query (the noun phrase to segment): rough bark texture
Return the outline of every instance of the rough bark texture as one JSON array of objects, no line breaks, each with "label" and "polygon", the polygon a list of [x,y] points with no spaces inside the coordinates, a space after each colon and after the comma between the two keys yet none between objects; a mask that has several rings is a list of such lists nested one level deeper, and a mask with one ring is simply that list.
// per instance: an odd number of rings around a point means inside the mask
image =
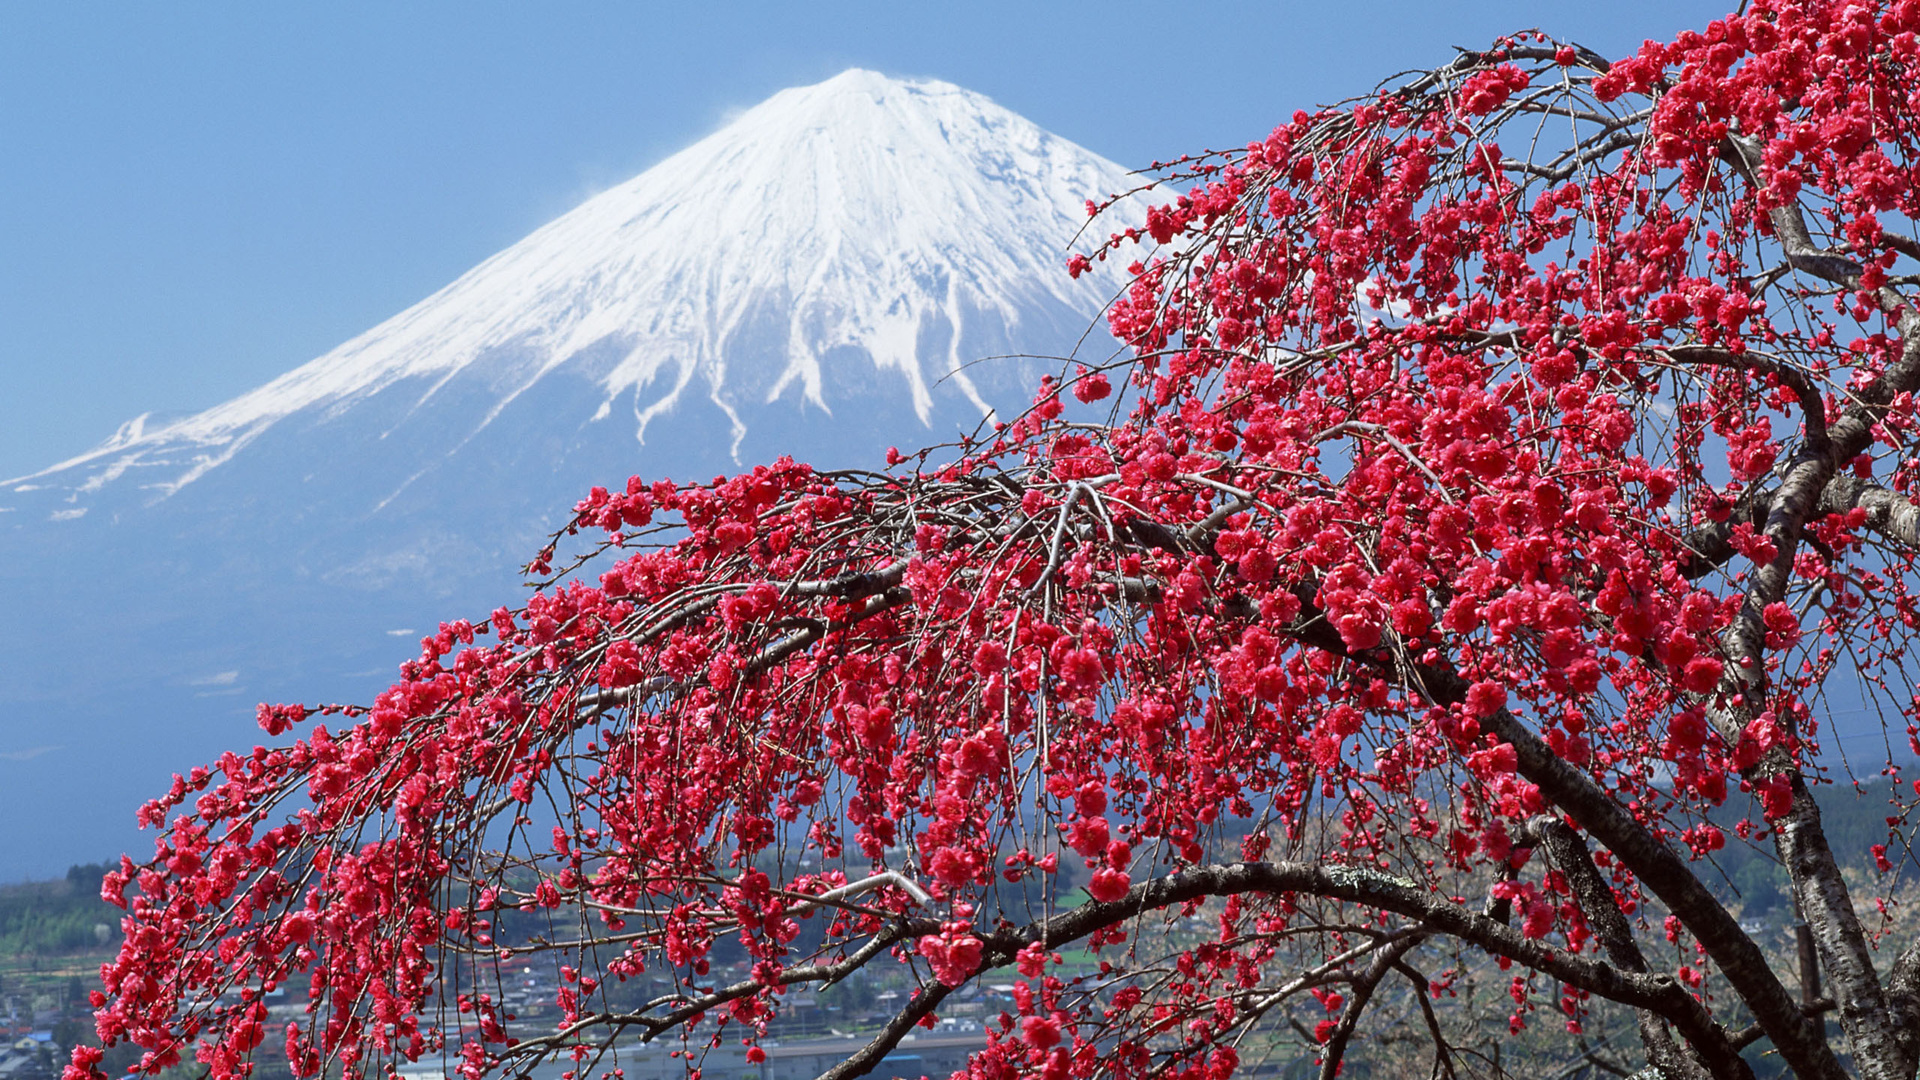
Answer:
[{"label": "rough bark texture", "polygon": [[[1897,360],[1858,394],[1835,423],[1811,419],[1804,442],[1783,468],[1781,484],[1771,497],[1762,533],[1776,547],[1774,560],[1753,570],[1741,611],[1721,639],[1731,663],[1709,715],[1724,741],[1737,747],[1767,698],[1764,610],[1785,596],[1806,526],[1822,505],[1845,497],[1844,491],[1829,493],[1841,466],[1867,449],[1890,401],[1920,387],[1920,312],[1900,293],[1886,287],[1876,292],[1876,301],[1897,323],[1904,344]],[[1810,928],[1858,1068],[1870,1080],[1906,1080],[1915,1072],[1912,1056],[1898,1052],[1898,1032],[1848,889],[1821,827],[1820,810],[1803,776],[1781,749],[1774,749],[1745,773],[1750,780],[1763,781],[1783,775],[1791,786],[1791,808],[1774,825],[1774,844],[1791,880],[1800,911]],[[1862,268],[1859,262],[1817,249],[1798,204],[1790,204],[1771,211],[1775,233],[1790,267],[1833,285],[1858,290]],[[1911,530],[1911,519],[1890,500],[1875,498],[1869,514],[1879,516],[1883,525]],[[1759,181],[1761,152],[1751,141],[1735,139],[1736,156],[1752,181]]]},{"label": "rough bark texture", "polygon": [[[1533,829],[1555,865],[1566,876],[1583,913],[1613,964],[1625,971],[1643,973],[1649,969],[1632,930],[1611,888],[1600,875],[1584,841],[1572,828],[1557,818],[1545,817],[1533,822]],[[1665,1020],[1644,1009],[1638,1013],[1638,1026],[1650,1062],[1671,1078],[1712,1076],[1718,1080],[1751,1080],[1753,1072],[1724,1034],[1716,1029],[1690,1042],[1699,1057],[1689,1057],[1675,1042]]]}]

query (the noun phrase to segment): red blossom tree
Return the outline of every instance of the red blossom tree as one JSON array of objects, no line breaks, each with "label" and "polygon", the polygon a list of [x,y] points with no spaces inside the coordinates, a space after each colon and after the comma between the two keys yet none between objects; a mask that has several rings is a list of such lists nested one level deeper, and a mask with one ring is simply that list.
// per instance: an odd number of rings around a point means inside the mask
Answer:
[{"label": "red blossom tree", "polygon": [[[532,568],[549,583],[521,608],[444,626],[369,709],[191,773],[140,814],[159,833],[153,858],[110,874],[105,894],[128,907],[126,943],[95,999],[100,1037],[145,1048],[145,1073],[194,1057],[228,1080],[270,1039],[300,1075],[370,1076],[397,1060],[450,1060],[469,1080],[568,1055],[585,1075],[617,1037],[756,1041],[793,991],[903,964],[918,987],[836,1076],[861,1075],[973,980],[1016,983],[970,1075],[1227,1077],[1250,1039],[1307,1005],[1329,1078],[1388,985],[1416,987],[1437,1076],[1472,1070],[1452,1048],[1425,953],[1490,955],[1513,974],[1516,1030],[1539,1003],[1571,1028],[1606,1001],[1636,1016],[1643,1057],[1668,1077],[1751,1077],[1742,1048],[1764,1037],[1797,1077],[1911,1080],[1920,1036],[1920,946],[1880,952],[1821,827],[1822,721],[1834,699],[1876,702],[1903,743],[1920,720],[1913,689],[1920,365],[1919,3],[1756,0],[1741,13],[1618,60],[1526,33],[1340,108],[1298,114],[1262,142],[1166,168],[1188,191],[1070,266],[1145,251],[1110,319],[1125,353],[1044,384],[1032,410],[981,442],[892,460],[889,473],[823,472],[786,460],[707,485],[632,482],[581,501],[570,535],[607,535],[566,567],[552,547]],[[1768,956],[1710,886],[1714,850],[1750,842],[1776,852],[1810,937],[1821,996]],[[562,966],[558,1025],[510,1032],[488,965],[531,957]],[[270,1025],[263,994],[284,985],[312,1003],[303,1020]],[[262,708],[271,735],[339,709]],[[672,980],[666,994],[620,1004],[617,987],[650,974]],[[1750,817],[1729,837],[1707,815],[1752,800]],[[67,1079],[97,1078],[101,1050],[81,1047]],[[1065,975],[1060,949],[1090,949],[1098,970]]]}]

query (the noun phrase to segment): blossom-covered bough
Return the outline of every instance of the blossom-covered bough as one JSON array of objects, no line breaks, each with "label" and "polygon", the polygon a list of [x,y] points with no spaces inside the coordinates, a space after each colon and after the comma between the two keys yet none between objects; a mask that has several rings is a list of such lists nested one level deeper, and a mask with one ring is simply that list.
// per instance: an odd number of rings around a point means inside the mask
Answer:
[{"label": "blossom-covered bough", "polygon": [[[477,1079],[562,1057],[599,1076],[636,1040],[674,1040],[695,1068],[705,1047],[760,1040],[792,995],[875,970],[906,971],[913,989],[835,1076],[863,1074],[972,982],[1014,984],[968,1068],[980,1077],[1219,1076],[1305,1027],[1330,1078],[1396,992],[1437,1076],[1472,1074],[1444,997],[1465,963],[1507,969],[1515,1030],[1556,1009],[1571,1033],[1610,1001],[1637,1019],[1638,1057],[1668,1077],[1745,1077],[1761,1039],[1797,1077],[1911,1080],[1920,1032],[1920,946],[1882,947],[1865,878],[1845,876],[1823,833],[1817,794],[1836,768],[1830,711],[1878,707],[1895,745],[1913,738],[1919,297],[1920,4],[1757,0],[1741,13],[1616,61],[1526,34],[1338,109],[1299,114],[1263,141],[1168,168],[1187,192],[1084,257],[1143,260],[1110,317],[1124,354],[1044,384],[1031,411],[979,442],[894,460],[886,473],[823,472],[787,460],[702,486],[634,481],[581,502],[570,536],[607,534],[570,565],[552,548],[532,568],[550,582],[522,608],[445,626],[367,710],[262,709],[277,744],[197,769],[141,815],[160,834],[154,856],[108,877],[129,931],[95,1004],[102,1039],[144,1047],[143,1072],[194,1059],[223,1080],[282,1047],[295,1075],[372,1076],[419,1059]],[[1749,842],[1776,852],[1814,946],[1821,996],[1747,930],[1715,882],[1714,851]],[[558,971],[557,1020],[533,1029],[507,1015],[499,970],[533,962]],[[265,995],[286,987],[310,1009],[269,1021]],[[68,1080],[99,1076],[100,1049],[79,1048]],[[1896,784],[1890,827],[1913,800]]]}]

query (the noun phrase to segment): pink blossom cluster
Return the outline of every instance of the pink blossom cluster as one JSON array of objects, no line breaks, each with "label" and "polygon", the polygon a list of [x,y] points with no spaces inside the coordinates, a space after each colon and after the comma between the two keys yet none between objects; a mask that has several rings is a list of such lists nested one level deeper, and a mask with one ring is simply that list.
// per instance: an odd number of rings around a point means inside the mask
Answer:
[{"label": "pink blossom cluster", "polygon": [[[1759,800],[1742,842],[1796,809],[1827,680],[1844,662],[1890,686],[1920,620],[1910,555],[1879,541],[1858,484],[1906,500],[1920,476],[1897,457],[1916,423],[1898,299],[1920,247],[1883,226],[1920,212],[1912,161],[1920,120],[1909,82],[1920,4],[1755,0],[1743,12],[1611,64],[1546,38],[1511,38],[1402,91],[1294,118],[1261,142],[1178,166],[1190,189],[1069,266],[1146,250],[1108,320],[1126,355],[1044,381],[1029,412],[950,453],[890,454],[890,472],[823,472],[788,459],[703,485],[633,480],[578,502],[572,525],[529,566],[546,584],[520,607],[442,626],[366,711],[264,705],[260,725],[276,742],[193,771],[140,812],[156,849],[108,876],[104,895],[126,907],[126,944],[95,997],[100,1038],[140,1046],[147,1075],[192,1057],[226,1080],[276,1046],[302,1077],[443,1056],[469,1078],[635,1032],[716,1047],[724,1030],[756,1044],[790,991],[892,959],[925,973],[900,1027],[929,1021],[946,991],[1009,965],[1021,975],[969,1076],[1231,1076],[1259,989],[1291,984],[1325,1054],[1336,1054],[1365,1000],[1327,978],[1292,985],[1280,951],[1315,925],[1382,931],[1417,902],[1472,923],[1470,893],[1511,909],[1514,934],[1475,942],[1527,964],[1605,963],[1568,875],[1533,854],[1544,821],[1587,828],[1567,793],[1591,790],[1652,841],[1702,857],[1729,842],[1703,815],[1739,792]],[[480,973],[533,955],[560,965],[557,1035],[529,1036]],[[1206,941],[1179,943],[1156,981],[1123,977],[1149,950],[1150,907],[1206,922]],[[1281,851],[1313,863],[1319,890],[1236,891],[1235,868]],[[1780,529],[1773,493],[1796,475],[1823,477],[1804,528]],[[665,972],[677,990],[636,1014],[607,1005],[609,987]],[[1646,893],[1627,856],[1600,845],[1593,859],[1630,910]],[[1592,137],[1511,157],[1549,111]],[[1103,959],[1099,979],[1059,973],[1061,926]],[[1715,962],[1681,919],[1672,931],[1688,986]],[[264,996],[285,987],[309,1004],[303,1019],[270,1032]],[[1563,964],[1554,1007],[1576,1028],[1590,992]],[[1817,253],[1781,231],[1803,205],[1824,239]],[[1853,275],[1824,292],[1789,279],[1836,261]],[[79,1047],[65,1080],[101,1080],[98,1049]],[[1530,981],[1514,979],[1515,1028],[1536,1005]],[[714,966],[721,944],[747,958],[738,979]]]}]

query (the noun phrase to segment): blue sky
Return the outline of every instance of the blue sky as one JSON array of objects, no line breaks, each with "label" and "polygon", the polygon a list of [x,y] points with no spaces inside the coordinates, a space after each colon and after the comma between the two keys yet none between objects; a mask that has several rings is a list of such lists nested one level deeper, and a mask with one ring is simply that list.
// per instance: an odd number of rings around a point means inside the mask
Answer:
[{"label": "blue sky", "polygon": [[1295,108],[1345,97],[1396,71],[1445,61],[1452,45],[1481,46],[1497,33],[1535,26],[1614,55],[1724,13],[1730,0],[1491,3],[996,3],[648,3],[6,4],[0,14],[0,479],[31,471],[88,448],[138,412],[200,410],[273,377],[392,315],[586,197],[641,170],[780,88],[822,80],[850,66],[945,79],[984,93],[1049,129],[1128,165],[1261,136]]}]

